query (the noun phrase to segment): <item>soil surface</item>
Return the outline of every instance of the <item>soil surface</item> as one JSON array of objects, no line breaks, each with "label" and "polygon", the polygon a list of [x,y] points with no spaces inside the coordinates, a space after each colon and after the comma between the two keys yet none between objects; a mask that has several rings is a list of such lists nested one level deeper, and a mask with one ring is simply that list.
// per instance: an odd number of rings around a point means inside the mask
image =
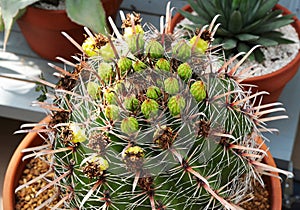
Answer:
[{"label": "soil surface", "polygon": [[[16,197],[16,210],[32,210],[50,198],[55,194],[55,189],[51,188],[45,191],[41,194],[35,198],[35,193],[38,191],[48,183],[46,180],[41,179],[36,183],[34,183],[25,188],[24,188],[17,192]],[[263,187],[258,183],[254,183],[254,192],[250,193],[249,191],[249,200],[240,205],[246,210],[269,210],[270,208],[269,194],[268,189]],[[26,166],[22,176],[19,181],[20,186],[21,185],[28,182],[38,176],[48,171],[49,167],[46,163],[39,159],[32,159]],[[46,206],[53,205],[58,202],[55,200]],[[51,210],[47,206],[41,209],[44,210]],[[46,177],[53,178],[53,173]]]}]

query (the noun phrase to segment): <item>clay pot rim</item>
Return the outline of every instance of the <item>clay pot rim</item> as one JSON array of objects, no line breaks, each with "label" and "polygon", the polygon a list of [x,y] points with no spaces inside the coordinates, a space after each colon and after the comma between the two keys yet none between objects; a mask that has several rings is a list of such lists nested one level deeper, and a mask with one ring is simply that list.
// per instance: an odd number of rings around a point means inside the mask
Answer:
[{"label": "clay pot rim", "polygon": [[[252,83],[253,81],[257,82],[258,81],[262,81],[272,77],[275,77],[282,74],[282,73],[287,71],[291,68],[288,66],[292,66],[299,62],[300,62],[300,54],[298,49],[298,53],[294,59],[286,65],[275,71],[270,73],[245,79],[244,82],[245,83]],[[180,13],[176,13],[174,17],[172,18],[171,27],[171,31],[172,33],[174,29],[177,23],[178,24],[183,18],[183,17]],[[295,16],[293,17],[294,21],[294,22],[290,24],[295,28],[298,34],[298,35],[300,39],[300,23],[299,19]],[[288,9],[279,4],[276,4],[275,8],[283,11],[283,14],[292,14],[292,12],[288,10]],[[182,10],[186,11],[191,12],[193,11],[189,4],[182,7]]]},{"label": "clay pot rim", "polygon": [[57,14],[66,13],[66,10],[64,9],[45,9],[41,8],[31,5],[29,6],[25,9],[35,10],[39,12],[47,12]]}]

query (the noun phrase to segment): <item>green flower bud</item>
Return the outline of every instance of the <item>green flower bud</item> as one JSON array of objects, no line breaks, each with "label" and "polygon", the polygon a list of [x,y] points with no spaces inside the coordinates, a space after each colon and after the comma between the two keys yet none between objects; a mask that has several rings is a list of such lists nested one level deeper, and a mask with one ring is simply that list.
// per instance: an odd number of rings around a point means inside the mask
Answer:
[{"label": "green flower bud", "polygon": [[79,143],[83,142],[87,139],[86,137],[83,129],[81,129],[79,125],[75,123],[71,123],[69,126],[69,130],[71,131],[72,135],[72,137],[71,142],[75,143]]},{"label": "green flower bud", "polygon": [[155,65],[156,68],[162,70],[166,71],[170,71],[170,62],[163,58],[162,58],[158,60]]},{"label": "green flower bud", "polygon": [[169,77],[171,78],[166,78],[168,79],[164,80],[164,87],[166,92],[170,94],[175,94],[179,92],[179,83],[177,79],[175,78]]},{"label": "green flower bud", "polygon": [[118,80],[120,81],[117,81],[113,89],[115,92],[115,93],[119,94],[123,92],[125,88],[124,81],[122,80]]},{"label": "green flower bud", "polygon": [[147,68],[147,65],[141,61],[139,60],[136,61],[132,64],[134,71],[139,72],[140,72]]},{"label": "green flower bud", "polygon": [[159,109],[159,105],[155,100],[151,99],[148,99],[144,101],[141,106],[141,111],[147,119],[153,117],[155,117],[158,113]]},{"label": "green flower bud", "polygon": [[139,105],[139,101],[138,100],[135,96],[134,94],[128,97],[125,97],[124,104],[125,108],[130,111],[134,111],[138,109]]},{"label": "green flower bud", "polygon": [[86,54],[90,57],[99,55],[100,49],[95,46],[97,46],[94,38],[90,37],[89,37],[83,42],[82,47],[82,48],[85,53]]},{"label": "green flower bud", "polygon": [[149,54],[151,58],[159,58],[163,57],[164,53],[164,49],[162,45],[157,41],[153,40],[151,40],[146,47],[146,50],[145,50],[147,54]]},{"label": "green flower bud", "polygon": [[[197,39],[197,37],[198,36],[194,36],[190,41],[190,44],[195,47],[193,49],[195,50],[193,51],[199,53],[204,54],[206,50],[207,50],[209,45],[208,42],[200,38],[198,38],[198,41]],[[195,46],[194,45],[195,43],[196,41],[196,39],[197,41],[196,45]]]},{"label": "green flower bud", "polygon": [[124,119],[123,119],[121,123],[121,131],[127,134],[129,134],[129,135],[134,133],[138,131],[139,127],[139,124],[136,118],[132,117],[128,117]]},{"label": "green flower bud", "polygon": [[110,44],[111,43],[109,43],[105,44],[104,46],[102,46],[100,51],[99,51],[101,56],[105,61],[109,61],[115,57],[114,51],[113,50]]},{"label": "green flower bud", "polygon": [[115,105],[109,105],[105,108],[104,112],[105,110],[105,114],[106,118],[110,120],[111,121],[117,120],[119,117],[120,112],[118,107]]},{"label": "green flower bud", "polygon": [[113,78],[114,72],[113,74],[113,69],[111,65],[111,64],[103,62],[101,64],[100,62],[98,69],[98,73],[101,79],[106,83],[110,81],[110,78]]},{"label": "green flower bud", "polygon": [[181,64],[180,64],[177,70],[178,74],[179,77],[185,81],[187,81],[191,78],[192,74],[192,69],[188,63],[183,63]]},{"label": "green flower bud", "polygon": [[99,93],[100,87],[100,85],[94,82],[88,82],[87,87],[88,94],[94,99],[98,99],[100,95]]},{"label": "green flower bud", "polygon": [[126,72],[130,70],[132,65],[132,61],[129,58],[125,57],[121,57],[118,62],[118,66],[120,70],[122,76],[125,75]]},{"label": "green flower bud", "polygon": [[133,27],[127,27],[124,29],[124,33],[123,35],[125,38],[126,39],[136,35],[142,34],[141,35],[145,34],[144,33],[144,31],[141,25],[135,25],[134,30]]},{"label": "green flower bud", "polygon": [[206,89],[205,84],[201,81],[197,81],[195,82],[191,85],[190,92],[197,102],[199,102],[206,98]]},{"label": "green flower bud", "polygon": [[173,56],[175,58],[179,60],[184,62],[188,60],[191,56],[191,47],[187,42],[183,40],[183,41],[180,42],[175,45],[172,50]]},{"label": "green flower bud", "polygon": [[106,89],[104,93],[104,98],[108,105],[109,104],[117,104],[117,96],[115,92],[111,89]]},{"label": "green flower bud", "polygon": [[156,100],[157,99],[162,95],[161,91],[158,87],[154,86],[150,86],[147,90],[146,95],[148,98]]},{"label": "green flower bud", "polygon": [[172,96],[169,100],[167,105],[169,109],[170,113],[173,117],[176,117],[181,114],[186,105],[186,103],[184,99],[181,95],[175,95],[177,96]]},{"label": "green flower bud", "polygon": [[127,37],[125,40],[131,53],[136,54],[143,51],[144,49],[145,42],[142,34],[136,34],[138,35],[134,35],[130,37]]}]

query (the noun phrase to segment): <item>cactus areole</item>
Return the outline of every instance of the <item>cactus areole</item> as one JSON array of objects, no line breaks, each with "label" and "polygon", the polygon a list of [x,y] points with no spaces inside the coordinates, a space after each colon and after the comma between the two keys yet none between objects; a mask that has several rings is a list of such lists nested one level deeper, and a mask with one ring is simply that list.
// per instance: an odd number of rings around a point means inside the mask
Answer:
[{"label": "cactus areole", "polygon": [[[280,108],[273,108],[279,104],[253,106],[253,100],[259,100],[265,92],[252,94],[244,91],[240,83],[242,75],[236,75],[236,68],[242,68],[239,64],[228,70],[229,62],[213,55],[211,43],[201,40],[201,34],[196,35],[191,42],[168,32],[169,9],[165,27],[155,31],[152,26],[147,30],[141,26],[140,16],[135,13],[124,17],[123,26],[124,36],[117,31],[112,35],[98,35],[88,32],[87,42],[83,44],[83,54],[77,57],[78,62],[74,65],[63,59],[65,63],[75,68],[72,72],[57,67],[65,81],[70,79],[72,86],[53,86],[53,91],[48,93],[55,99],[52,105],[40,104],[49,108],[52,118],[51,122],[40,132],[45,132],[49,148],[42,147],[42,151],[35,151],[36,159],[45,153],[52,156],[51,168],[55,173],[54,181],[49,182],[49,186],[55,185],[61,201],[53,208],[78,209],[144,209],[159,210],[174,209],[178,210],[189,209],[237,209],[239,204],[247,199],[248,190],[252,188],[249,179],[255,178],[263,185],[262,175],[273,171],[286,173],[260,162],[266,153],[255,140],[258,137],[264,138],[262,133],[273,131],[265,127],[265,123],[271,120],[285,118],[285,116],[267,117],[267,113],[284,110]],[[107,42],[96,47],[96,42],[99,37]],[[214,30],[213,23],[208,30]]]}]

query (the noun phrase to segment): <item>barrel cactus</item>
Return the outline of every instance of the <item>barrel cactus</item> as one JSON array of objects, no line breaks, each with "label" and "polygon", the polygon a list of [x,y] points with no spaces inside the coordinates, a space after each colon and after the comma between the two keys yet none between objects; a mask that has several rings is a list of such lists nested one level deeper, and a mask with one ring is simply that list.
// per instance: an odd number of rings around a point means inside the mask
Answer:
[{"label": "barrel cactus", "polygon": [[[50,167],[55,173],[55,179],[49,182],[39,193],[51,186],[56,186],[60,201],[52,208],[79,209],[150,209],[154,210],[173,209],[237,209],[251,187],[250,179],[256,179],[263,185],[261,175],[276,171],[292,176],[290,173],[268,166],[261,162],[266,153],[255,139],[264,138],[261,132],[273,130],[266,128],[266,122],[285,116],[267,117],[267,113],[282,111],[278,103],[263,105],[253,105],[264,93],[252,93],[244,90],[240,83],[243,78],[242,72],[237,75],[236,71],[240,66],[241,62],[229,69],[228,67],[232,60],[227,61],[215,56],[211,47],[211,38],[204,40],[199,33],[192,41],[179,38],[169,32],[170,14],[168,10],[165,23],[159,31],[150,25],[148,31],[142,27],[139,15],[134,13],[123,17],[123,34],[119,33],[113,23],[114,35],[94,34],[87,30],[88,36],[82,47],[69,38],[82,51],[82,55],[74,57],[78,62],[74,64],[64,59],[60,59],[73,68],[71,72],[56,66],[61,78],[57,85],[45,84],[53,87],[53,91],[47,94],[53,99],[53,104],[39,103],[50,110],[51,121],[42,129],[36,129],[46,141],[45,146],[33,148],[34,153],[26,157],[40,157],[46,154],[50,155]],[[209,35],[213,29],[213,25],[205,33]],[[48,201],[40,206],[48,205]]]}]

